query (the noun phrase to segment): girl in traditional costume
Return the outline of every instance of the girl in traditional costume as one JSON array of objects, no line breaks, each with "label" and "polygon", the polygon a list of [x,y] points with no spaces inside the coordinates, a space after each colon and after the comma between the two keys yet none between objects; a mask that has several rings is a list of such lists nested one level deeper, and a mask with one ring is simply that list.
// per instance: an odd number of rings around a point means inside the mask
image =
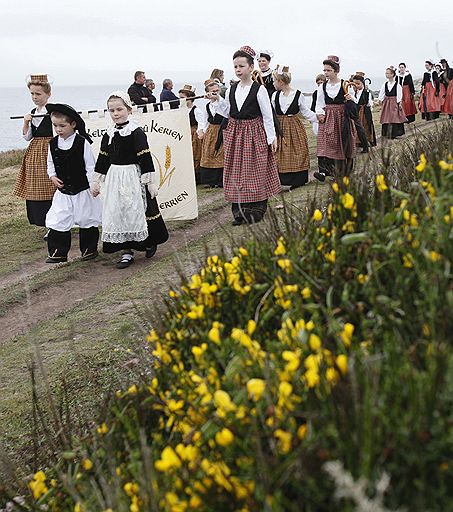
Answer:
[{"label": "girl in traditional costume", "polygon": [[259,53],[257,58],[259,67],[259,71],[256,75],[257,79],[266,89],[270,97],[276,90],[274,86],[272,74],[272,70],[270,68],[270,62],[273,57],[273,53],[269,50],[264,50]]},{"label": "girl in traditional costume", "polygon": [[429,59],[425,61],[425,66],[426,70],[423,77],[420,99],[420,109],[423,119],[427,120],[427,121],[439,118],[442,106],[442,99],[440,95],[440,82],[434,66],[434,61]]},{"label": "girl in traditional costume", "polygon": [[442,107],[442,112],[449,115],[450,118],[453,118],[453,68],[450,68],[446,59],[441,59],[440,63],[442,64],[443,70],[442,80],[444,85],[446,89],[444,101]]},{"label": "girl in traditional costume", "polygon": [[232,203],[233,225],[240,225],[244,223],[253,223],[261,221],[266,212],[268,199],[281,191],[281,187],[274,155],[277,148],[277,142],[270,99],[266,89],[252,79],[253,66],[256,53],[248,46],[243,46],[232,55],[235,73],[239,81],[229,88],[217,111],[229,120],[223,135],[225,153],[224,176],[225,199]]},{"label": "girl in traditional costume", "polygon": [[[48,144],[53,135],[52,123],[47,111],[46,106],[51,95],[51,86],[46,75],[30,75],[27,84],[33,102],[36,106],[29,114],[25,115],[22,133],[24,139],[30,142],[23,158],[22,164],[15,184],[14,195],[26,200],[26,210],[29,223],[39,226],[44,226],[47,213],[51,206],[56,188],[47,175],[47,166]],[[33,117],[33,115],[40,115],[43,117]]]},{"label": "girl in traditional costume", "polygon": [[402,100],[402,107],[407,119],[407,123],[411,123],[415,121],[415,116],[417,112],[416,104],[414,99],[415,93],[415,89],[413,81],[412,75],[407,71],[405,63],[400,63],[398,68],[398,72],[397,79],[399,84],[402,88],[403,93]]},{"label": "girl in traditional costume", "polygon": [[352,118],[356,112],[356,105],[352,98],[353,89],[344,90],[344,80],[339,78],[340,66],[340,59],[336,56],[330,56],[323,61],[324,71],[327,81],[318,88],[316,108],[316,113],[319,123],[317,142],[318,170],[314,173],[314,177],[323,183],[326,177],[338,174],[346,174],[352,169],[353,161],[356,151],[356,130]]},{"label": "girl in traditional costume", "polygon": [[224,120],[223,116],[217,113],[220,103],[220,86],[214,81],[209,79],[205,81],[205,93],[213,93],[210,100],[201,111],[200,120],[198,124],[198,135],[202,140],[202,144],[200,168],[201,183],[212,188],[223,188],[224,151],[223,144],[217,145],[222,122]]},{"label": "girl in traditional costume", "polygon": [[380,118],[380,122],[382,126],[382,136],[391,139],[404,135],[405,131],[404,125],[407,121],[404,111],[401,104],[403,96],[403,91],[401,86],[396,79],[396,70],[392,67],[388,67],[385,74],[387,80],[382,86],[379,95],[379,100],[382,104],[382,108]]},{"label": "girl in traditional costume", "polygon": [[129,121],[129,115],[132,110],[132,104],[128,95],[122,91],[116,91],[110,95],[107,101],[108,110],[115,124],[104,133],[95,169],[97,181],[95,188],[100,189],[103,200],[102,229],[103,252],[110,253],[124,251],[121,259],[117,264],[117,268],[126,268],[134,262],[133,250],[144,251],[148,259],[155,254],[158,245],[168,240],[168,232],[160,213],[156,199],[158,188],[153,161],[145,134],[135,121]]},{"label": "girl in traditional costume", "polygon": [[308,181],[308,172],[310,164],[307,135],[300,114],[313,124],[318,122],[316,116],[306,105],[304,95],[298,90],[291,89],[291,74],[288,66],[278,66],[273,75],[276,91],[272,96],[271,101],[280,124],[281,132],[278,143],[278,148],[276,154],[277,165],[279,173],[280,183],[293,189],[305,185]]},{"label": "girl in traditional costume", "polygon": [[221,96],[224,97],[227,89],[227,87],[224,82],[225,78],[224,77],[224,71],[220,69],[215,68],[211,73],[210,79],[214,81],[219,85],[220,91]]},{"label": "girl in traditional costume", "polygon": [[365,86],[365,77],[361,74],[357,74],[353,76],[353,81],[355,88],[354,98],[357,104],[358,110],[358,120],[365,131],[366,139],[368,143],[364,148],[364,144],[362,144],[362,149],[365,153],[367,150],[367,146],[376,146],[376,137],[372,114],[373,100],[370,91]]},{"label": "girl in traditional costume", "polygon": [[322,83],[323,84],[326,80],[326,78],[324,74],[318,74],[315,80],[317,88],[316,89],[313,93],[312,96],[311,110],[314,112],[316,111],[316,106],[318,89]]},{"label": "girl in traditional costume", "polygon": [[[196,183],[200,183],[200,166],[201,156],[202,142],[197,133],[199,123],[202,118],[202,114],[200,109],[193,101],[188,99],[186,102],[188,108],[190,108],[189,116],[189,120],[191,128],[192,145],[194,169],[196,178]],[[191,84],[186,84],[179,92],[179,98],[190,98],[195,96],[195,89]]]}]

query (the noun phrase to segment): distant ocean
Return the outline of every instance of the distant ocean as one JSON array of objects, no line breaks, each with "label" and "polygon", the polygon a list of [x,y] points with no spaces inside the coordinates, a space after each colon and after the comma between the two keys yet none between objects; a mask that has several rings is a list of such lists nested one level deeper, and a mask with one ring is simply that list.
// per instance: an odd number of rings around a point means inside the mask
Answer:
[{"label": "distant ocean", "polygon": [[[28,144],[21,136],[23,120],[11,120],[9,116],[23,115],[31,110],[34,106],[31,100],[28,90],[24,84],[24,87],[0,87],[0,151],[25,148]],[[106,99],[111,92],[117,90],[127,90],[130,84],[121,85],[77,86],[54,86],[50,101],[56,103],[64,103],[69,104],[78,110],[94,110],[105,108]],[[301,90],[305,93],[312,93],[316,87],[314,81],[304,80],[302,81],[294,81],[293,86]],[[372,89],[378,91],[383,81],[379,82],[373,80]],[[202,83],[193,82],[199,94],[203,91]],[[176,92],[184,85],[175,83],[174,91]],[[154,95],[158,98],[161,90],[157,85]]]}]

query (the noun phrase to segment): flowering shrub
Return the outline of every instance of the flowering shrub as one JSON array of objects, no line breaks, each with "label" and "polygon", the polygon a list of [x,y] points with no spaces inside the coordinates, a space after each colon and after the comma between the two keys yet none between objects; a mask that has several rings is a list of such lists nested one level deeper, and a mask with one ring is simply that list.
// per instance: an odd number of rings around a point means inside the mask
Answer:
[{"label": "flowering shrub", "polygon": [[[287,209],[285,227],[271,231],[237,249],[232,257],[211,254],[200,272],[170,291],[160,326],[150,331],[147,341],[155,359],[154,378],[138,381],[127,390],[118,392],[108,417],[103,418],[91,439],[53,468],[37,473],[29,485],[36,504],[46,504],[49,510],[212,511],[317,511],[339,509],[334,500],[334,485],[322,468],[327,460],[339,460],[353,477],[378,482],[384,470],[391,478],[384,505],[394,508],[404,506],[409,510],[447,510],[453,501],[452,469],[453,441],[451,359],[453,291],[452,282],[453,238],[453,159],[445,142],[445,151],[434,160],[423,153],[417,166],[407,170],[407,189],[398,189],[385,169],[372,177],[373,186],[367,190],[352,176],[333,183],[331,200],[325,209],[313,209],[305,220],[295,218],[295,213]],[[353,510],[346,498],[341,510]]]}]

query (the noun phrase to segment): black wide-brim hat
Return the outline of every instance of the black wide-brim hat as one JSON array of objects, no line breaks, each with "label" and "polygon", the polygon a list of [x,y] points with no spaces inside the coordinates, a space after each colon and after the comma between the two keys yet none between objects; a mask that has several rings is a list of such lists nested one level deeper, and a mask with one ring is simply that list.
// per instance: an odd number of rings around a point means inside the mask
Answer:
[{"label": "black wide-brim hat", "polygon": [[82,137],[83,136],[91,145],[93,141],[86,131],[86,127],[84,121],[80,115],[74,108],[69,105],[65,104],[54,104],[48,103],[46,105],[46,109],[49,114],[54,112],[62,114],[66,116],[76,123],[76,129],[79,133]]}]

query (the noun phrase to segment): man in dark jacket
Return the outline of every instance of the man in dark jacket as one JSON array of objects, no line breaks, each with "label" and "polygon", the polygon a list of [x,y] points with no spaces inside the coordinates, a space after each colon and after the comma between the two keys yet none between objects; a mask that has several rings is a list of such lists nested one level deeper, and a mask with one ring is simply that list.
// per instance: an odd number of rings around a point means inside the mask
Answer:
[{"label": "man in dark jacket", "polygon": [[[156,102],[156,98],[152,94],[150,90],[145,87],[145,73],[142,71],[136,71],[134,75],[134,83],[129,87],[128,92],[132,102],[136,105],[145,105]],[[142,111],[147,112],[146,108]]]},{"label": "man in dark jacket", "polygon": [[[165,79],[163,82],[163,89],[161,93],[160,94],[160,100],[161,102],[165,101],[176,100],[180,99],[172,92],[173,87],[173,83],[171,79]],[[176,103],[170,103],[170,107],[171,109],[175,109],[179,107],[179,103],[174,102]]]}]

